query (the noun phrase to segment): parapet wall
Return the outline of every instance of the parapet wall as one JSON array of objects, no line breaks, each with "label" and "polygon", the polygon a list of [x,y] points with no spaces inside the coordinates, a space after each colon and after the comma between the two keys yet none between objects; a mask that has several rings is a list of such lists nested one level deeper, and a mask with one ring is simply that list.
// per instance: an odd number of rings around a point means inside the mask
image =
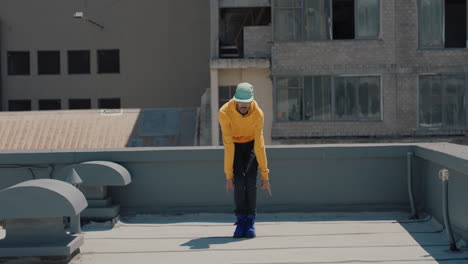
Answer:
[{"label": "parapet wall", "polygon": [[[414,191],[418,208],[431,214],[442,224],[441,193],[441,184],[436,175],[441,168],[448,168],[451,173],[449,192],[449,202],[450,216],[456,232],[468,239],[468,211],[464,208],[468,197],[468,154],[463,154],[466,147],[447,143],[436,143],[432,144],[373,144],[268,146],[267,151],[273,195],[269,198],[266,192],[258,190],[258,212],[366,211],[407,210],[410,216],[410,209],[407,182],[407,152],[414,152]],[[59,169],[70,164],[94,160],[104,160],[118,163],[127,168],[132,177],[132,183],[124,187],[110,187],[110,193],[113,200],[121,205],[121,213],[126,214],[137,214],[154,213],[158,214],[216,212],[224,213],[233,211],[233,194],[226,195],[224,186],[225,178],[223,171],[223,149],[219,147],[173,147],[171,148],[142,148],[75,151],[0,152],[0,190],[31,178],[54,178]]]},{"label": "parapet wall", "polygon": [[[412,147],[407,145],[320,145],[318,146],[272,146],[267,148],[273,196],[268,198],[265,191],[258,191],[258,212],[285,211],[350,210],[382,210],[408,208],[408,197],[406,193],[406,154]],[[116,187],[110,189],[113,200],[121,204],[123,212],[150,213],[226,212],[230,212],[233,208],[232,194],[226,195],[224,186],[225,180],[223,169],[223,149],[219,147],[187,147],[182,148],[143,148],[79,151],[59,151],[0,153],[0,161],[4,168],[8,164],[29,165],[30,168],[9,168],[0,170],[0,189],[31,178],[33,171],[36,178],[52,178],[59,169],[70,164],[93,160],[105,160],[119,163],[129,170],[132,177],[132,183],[124,188]]]},{"label": "parapet wall", "polygon": [[468,207],[467,203],[468,199],[468,147],[452,144],[422,144],[415,148],[415,173],[418,177],[418,183],[420,186],[420,191],[419,195],[421,202],[419,206],[426,212],[432,215],[441,223],[443,223],[442,198],[442,184],[438,177],[438,172],[444,168],[448,169],[450,173],[448,192],[448,206],[450,219],[454,232],[460,235],[467,241],[468,239]]}]

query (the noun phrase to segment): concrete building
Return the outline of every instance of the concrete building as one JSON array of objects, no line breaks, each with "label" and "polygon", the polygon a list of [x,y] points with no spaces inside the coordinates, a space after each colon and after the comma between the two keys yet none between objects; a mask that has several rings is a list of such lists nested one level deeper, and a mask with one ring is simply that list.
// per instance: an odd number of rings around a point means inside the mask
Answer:
[{"label": "concrete building", "polygon": [[271,75],[271,9],[269,0],[239,1],[233,1],[211,0],[211,21],[219,21],[219,23],[211,23],[211,61],[210,65],[211,87],[212,144],[217,146],[220,142],[219,136],[220,132],[217,120],[217,114],[219,107],[233,96],[237,84],[244,81],[252,83],[255,91],[255,99],[265,113],[265,122],[264,135],[266,144],[271,144],[271,133],[273,121],[273,87]]},{"label": "concrete building", "polygon": [[[364,138],[384,139],[389,138],[419,138],[466,135],[466,74],[468,67],[466,0],[257,0],[253,1],[229,0],[211,0],[211,19],[220,23],[211,23],[211,82],[213,103],[226,86],[233,86],[239,81],[249,81],[249,76],[252,72],[261,71],[264,78],[250,79],[256,88],[257,97],[266,114],[266,133],[271,133],[272,142],[283,142],[315,140],[325,138],[349,139]],[[259,7],[268,9],[271,13],[269,24],[261,17]],[[243,26],[236,25],[235,14],[244,11]],[[244,33],[233,40],[230,31],[240,29]],[[217,143],[218,126],[212,126],[213,142]],[[218,106],[212,103],[213,120]],[[226,21],[232,21],[232,26],[224,27]]]},{"label": "concrete building", "polygon": [[0,0],[0,19],[1,111],[71,109],[126,108],[200,107],[200,97],[209,86],[209,29],[210,21],[208,0],[200,1],[167,0],[159,1],[120,1],[108,0],[96,1],[82,0],[72,1],[50,0],[33,1],[29,0]]}]

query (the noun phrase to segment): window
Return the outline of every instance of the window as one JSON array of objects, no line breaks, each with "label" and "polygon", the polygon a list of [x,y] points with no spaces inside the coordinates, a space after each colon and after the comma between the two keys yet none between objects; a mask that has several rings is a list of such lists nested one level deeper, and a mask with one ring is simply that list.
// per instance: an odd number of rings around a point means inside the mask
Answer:
[{"label": "window", "polygon": [[[220,86],[218,91],[219,91],[218,99],[219,97],[218,104],[219,108],[220,108],[226,103],[233,98],[234,95],[237,87],[237,85],[233,85],[231,86]],[[223,140],[222,139],[222,133],[220,133],[219,136],[219,141],[222,145]],[[221,130],[221,126],[219,126],[220,132]]]},{"label": "window", "polygon": [[60,74],[60,52],[58,51],[38,51],[38,73],[39,75],[46,74]]},{"label": "window", "polygon": [[235,94],[236,86],[220,86],[219,89],[219,107],[221,107],[226,103],[233,98],[234,94]]},{"label": "window", "polygon": [[44,100],[39,100],[39,110],[60,110],[61,108],[61,100],[59,99],[42,99]]},{"label": "window", "polygon": [[378,39],[380,30],[380,0],[274,0],[274,39],[278,41],[324,40],[331,39]]},{"label": "window", "polygon": [[335,111],[336,119],[345,120],[355,120],[359,119],[374,120],[380,120],[380,77],[341,77],[335,78]]},{"label": "window", "polygon": [[445,3],[445,48],[455,48],[459,47],[463,48],[466,47],[467,27],[467,19],[466,15],[467,11],[466,0],[446,0]]},{"label": "window", "polygon": [[378,121],[381,120],[381,97],[380,76],[341,77],[321,76],[306,76],[304,77],[275,77],[276,97],[276,120],[283,121],[300,121],[304,120],[319,121],[356,120]]},{"label": "window", "polygon": [[8,111],[30,111],[31,109],[31,100],[9,100],[8,103]]},{"label": "window", "polygon": [[354,39],[355,32],[354,15],[354,0],[333,0],[333,39]]},{"label": "window", "polygon": [[115,50],[99,50],[97,51],[98,57],[98,73],[120,73],[120,61],[119,50],[117,49]]},{"label": "window", "polygon": [[91,109],[91,99],[69,99],[69,109]]},{"label": "window", "polygon": [[467,18],[466,14],[467,10],[466,0],[419,0],[418,18],[419,24],[419,44],[420,48],[466,48],[467,28]]},{"label": "window", "polygon": [[289,40],[302,40],[302,0],[275,0],[274,13],[274,33],[275,39],[280,41]]},{"label": "window", "polygon": [[380,29],[380,0],[356,0],[356,38],[361,39],[375,39],[379,37]]},{"label": "window", "polygon": [[331,120],[331,76],[317,76],[315,77],[304,77],[304,101],[305,106],[304,114],[305,112],[304,119],[307,120]]},{"label": "window", "polygon": [[68,70],[69,74],[89,74],[90,72],[90,51],[88,50],[84,50],[80,51],[68,51]]},{"label": "window", "polygon": [[101,109],[117,109],[121,108],[120,98],[101,98],[103,99],[98,99],[98,107]]},{"label": "window", "polygon": [[30,73],[30,53],[27,51],[9,51],[7,53],[8,75],[29,75]]},{"label": "window", "polygon": [[292,77],[280,77],[276,78],[277,96],[276,94],[277,114],[277,120],[298,121],[303,119],[302,103],[303,91],[302,82],[302,78]]},{"label": "window", "polygon": [[436,129],[441,128],[465,128],[465,109],[464,105],[465,97],[465,75],[424,75],[419,77],[419,126],[422,128]]},{"label": "window", "polygon": [[331,13],[330,1],[316,1],[306,0],[304,3],[305,12],[304,10],[304,40],[317,40],[330,39],[332,38],[330,34],[331,33],[330,26],[331,21],[330,17]]},{"label": "window", "polygon": [[240,58],[244,57],[244,27],[257,26],[268,26],[271,22],[271,11],[269,7],[253,7],[251,8],[220,8],[219,17],[219,56],[222,58]]}]

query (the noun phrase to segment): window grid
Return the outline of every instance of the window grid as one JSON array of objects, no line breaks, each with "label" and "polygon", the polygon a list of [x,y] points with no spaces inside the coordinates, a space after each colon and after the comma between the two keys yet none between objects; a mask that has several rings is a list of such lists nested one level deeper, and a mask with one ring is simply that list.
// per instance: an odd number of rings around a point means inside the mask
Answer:
[{"label": "window grid", "polygon": [[331,103],[331,81],[332,81],[330,76],[304,76],[304,120],[319,121],[327,121],[332,119]]},{"label": "window grid", "polygon": [[[382,15],[381,10],[381,2],[380,0],[376,0],[377,2],[377,10],[378,16],[376,28],[377,32],[374,36],[360,36],[358,32],[360,30],[356,30],[355,37],[355,39],[362,40],[372,40],[380,38],[381,30],[381,19]],[[359,28],[358,23],[360,22],[358,21],[359,11],[358,6],[360,1],[365,1],[363,0],[355,0],[355,19],[354,17],[355,21],[356,28]]]},{"label": "window grid", "polygon": [[[278,3],[285,2],[282,0],[273,0],[274,2],[272,10],[273,21],[273,25],[272,30],[274,41],[303,41],[326,40],[335,40],[333,37],[333,0],[322,0],[324,4],[328,2],[329,6],[329,21],[327,38],[310,39],[306,37],[306,22],[304,13],[306,12],[306,2],[309,0],[298,0],[295,2],[300,4],[293,5],[283,5]],[[301,17],[300,24],[300,36],[295,38],[289,39],[283,39],[279,38],[277,33],[278,27],[277,22],[278,14],[277,10],[284,10],[287,9],[291,9],[295,11],[300,8]],[[375,25],[377,31],[375,35],[365,36],[360,36],[359,33],[358,24],[359,19],[358,14],[358,2],[367,1],[365,0],[353,0],[354,8],[354,24],[355,30],[353,39],[358,40],[375,40],[380,38],[381,30],[381,0],[366,0],[369,1],[375,1],[376,7],[377,10],[375,14],[377,15]]]},{"label": "window grid", "polygon": [[[303,23],[304,25],[303,16],[303,7],[304,5],[303,0],[294,0],[290,1],[278,0],[274,0],[274,6],[272,9],[273,15],[272,20],[273,18],[273,35],[276,39],[276,36],[275,31],[278,29],[277,22],[279,12],[277,11],[282,11],[291,10],[293,17],[297,19],[296,14],[297,11],[299,11],[301,15],[300,16],[300,21],[299,26],[300,30],[295,30],[291,31],[295,34],[295,33],[299,33],[299,36],[295,36],[295,38],[291,40],[296,41],[301,41],[303,38]],[[283,2],[287,2],[291,3],[290,5],[284,4],[278,4]],[[287,41],[290,39],[285,39],[283,40],[279,40],[282,41]],[[293,23],[298,21],[292,21]],[[297,4],[292,4],[292,3],[296,3]]]},{"label": "window grid", "polygon": [[[303,109],[304,104],[303,87],[303,77],[276,77],[275,80],[275,91],[276,95],[275,100],[276,110],[276,118],[285,121],[300,121],[304,119],[304,113]],[[296,92],[296,97],[299,97],[293,105],[291,109],[289,109],[289,105],[290,97],[293,97]],[[286,97],[288,101],[286,104],[278,101],[282,97]],[[278,108],[282,108],[283,111],[279,113]]]},{"label": "window grid", "polygon": [[[418,30],[418,45],[419,49],[434,49],[457,48],[467,48],[466,33],[466,29],[468,26],[468,21],[466,21],[466,12],[465,14],[464,29],[465,37],[465,43],[464,43],[458,47],[447,47],[447,33],[446,35],[447,28],[446,19],[447,17],[446,0],[417,0]],[[467,2],[465,3],[465,10],[468,6]]]},{"label": "window grid", "polygon": [[[293,76],[274,76],[274,83],[275,121],[280,122],[292,122],[296,121],[303,122],[319,122],[350,121],[382,121],[382,79],[380,75],[365,75],[361,76],[299,76],[301,77]],[[329,108],[330,108],[328,115],[330,119],[315,120],[305,118],[306,108],[304,90],[304,78],[330,78]],[[337,96],[336,92],[337,82],[341,78],[347,78],[356,79],[352,81],[357,83],[356,89],[354,91],[355,95],[354,102],[356,106],[356,115],[351,118],[340,118],[336,112],[337,107],[336,100]],[[372,97],[377,100],[374,104],[374,117],[370,111],[372,104],[367,96],[368,105],[368,116],[358,115],[360,109],[362,108],[358,108],[359,104],[359,92],[360,88],[359,84],[361,79],[365,79],[368,78],[379,78],[373,83],[377,85],[377,96]],[[285,97],[289,100],[288,95],[285,96],[284,90],[298,90],[302,92],[302,103],[300,111],[301,115],[299,119],[289,118],[289,115],[285,110],[284,102],[280,101]],[[286,82],[282,79],[289,79],[287,78],[299,79],[300,86],[282,86],[280,82]],[[288,107],[287,102],[285,107]]]},{"label": "window grid", "polygon": [[[423,130],[450,129],[464,129],[466,126],[466,110],[465,101],[467,86],[466,78],[465,74],[428,74],[419,76],[418,93],[418,128]],[[457,88],[457,81],[460,81]]]}]

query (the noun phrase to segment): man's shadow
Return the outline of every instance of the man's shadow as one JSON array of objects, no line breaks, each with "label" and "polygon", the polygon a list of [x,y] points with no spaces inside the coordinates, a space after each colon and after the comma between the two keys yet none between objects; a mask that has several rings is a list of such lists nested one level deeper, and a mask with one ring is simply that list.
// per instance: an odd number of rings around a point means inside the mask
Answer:
[{"label": "man's shadow", "polygon": [[235,242],[239,242],[247,239],[248,238],[243,238],[223,237],[203,237],[194,239],[180,245],[181,246],[187,246],[191,248],[189,249],[206,249],[210,248],[210,245],[221,244],[226,244]]}]

